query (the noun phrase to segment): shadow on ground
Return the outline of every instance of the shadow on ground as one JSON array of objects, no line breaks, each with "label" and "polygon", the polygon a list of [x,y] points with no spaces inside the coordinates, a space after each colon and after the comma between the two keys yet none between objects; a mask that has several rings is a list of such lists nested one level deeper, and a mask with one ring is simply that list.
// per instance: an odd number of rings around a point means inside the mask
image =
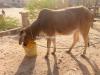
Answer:
[{"label": "shadow on ground", "polygon": [[49,58],[46,59],[48,70],[47,71],[47,75],[59,75],[59,69],[58,71],[59,67],[58,69],[57,59],[56,55],[52,56],[54,57],[54,61],[53,72],[51,71],[50,62]]},{"label": "shadow on ground", "polygon": [[15,74],[16,75],[32,75],[33,73],[33,71],[35,67],[36,57],[32,58],[27,58],[29,57],[25,56],[17,71]]},{"label": "shadow on ground", "polygon": [[94,62],[96,61],[91,60],[86,56],[82,57],[87,61],[93,70],[95,75],[100,75],[100,70],[96,63]]},{"label": "shadow on ground", "polygon": [[71,53],[69,55],[76,61],[82,73],[82,75],[91,75],[91,74],[88,69],[87,66],[80,61]]}]

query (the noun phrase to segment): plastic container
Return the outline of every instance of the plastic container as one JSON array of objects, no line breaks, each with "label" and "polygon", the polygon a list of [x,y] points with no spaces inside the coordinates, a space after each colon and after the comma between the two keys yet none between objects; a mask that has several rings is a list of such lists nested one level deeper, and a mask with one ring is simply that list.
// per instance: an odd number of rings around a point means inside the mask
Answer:
[{"label": "plastic container", "polygon": [[34,57],[38,55],[37,54],[36,42],[29,42],[27,46],[23,46],[24,50],[25,50],[26,56],[30,57]]}]

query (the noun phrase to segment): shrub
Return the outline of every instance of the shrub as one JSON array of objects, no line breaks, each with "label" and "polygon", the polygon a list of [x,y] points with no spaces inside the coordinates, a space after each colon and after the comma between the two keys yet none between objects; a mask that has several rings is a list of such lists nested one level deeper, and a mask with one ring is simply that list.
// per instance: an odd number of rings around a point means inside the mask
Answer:
[{"label": "shrub", "polygon": [[5,18],[0,18],[0,31],[9,29],[17,27],[18,22],[15,18],[7,17],[3,17]]},{"label": "shrub", "polygon": [[30,2],[26,5],[26,9],[28,9],[30,14],[30,18],[36,18],[37,15],[41,9],[46,8],[52,8],[50,9],[55,8],[55,0],[30,0]]},{"label": "shrub", "polygon": [[68,4],[67,0],[30,0],[30,2],[26,5],[26,9],[28,9],[30,14],[30,17],[31,19],[36,18],[36,17],[41,9],[45,8],[54,9],[63,8],[68,6]]}]

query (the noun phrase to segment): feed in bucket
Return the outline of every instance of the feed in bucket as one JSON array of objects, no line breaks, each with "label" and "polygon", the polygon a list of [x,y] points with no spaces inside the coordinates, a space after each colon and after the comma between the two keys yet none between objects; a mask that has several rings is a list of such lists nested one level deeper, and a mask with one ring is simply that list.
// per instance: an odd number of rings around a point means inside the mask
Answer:
[{"label": "feed in bucket", "polygon": [[34,57],[38,55],[37,54],[36,42],[29,42],[27,46],[23,46],[24,50],[25,50],[26,56],[30,57]]}]

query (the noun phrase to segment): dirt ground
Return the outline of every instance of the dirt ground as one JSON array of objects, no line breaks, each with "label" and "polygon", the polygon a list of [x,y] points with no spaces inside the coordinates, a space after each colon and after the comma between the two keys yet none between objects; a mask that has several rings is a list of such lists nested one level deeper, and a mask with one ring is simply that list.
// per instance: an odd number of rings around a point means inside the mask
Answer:
[{"label": "dirt ground", "polygon": [[[72,41],[72,35],[64,36],[57,36],[57,48],[63,48],[61,49],[57,49],[56,55],[54,56],[50,53],[48,60],[47,61],[44,57],[46,53],[47,49],[43,47],[42,47],[38,45],[46,46],[46,41],[45,39],[37,40],[37,49],[38,53],[37,57],[31,58],[26,57],[25,54],[24,49],[18,43],[18,35],[12,35],[1,37],[0,38],[0,75],[100,75],[100,26],[100,22],[96,22],[95,24],[96,24],[95,28],[96,30],[91,29],[89,36],[90,38],[90,44],[91,46],[87,49],[87,53],[85,57],[81,57],[82,51],[83,53],[83,48],[84,44],[82,38],[80,40],[72,51],[72,54],[70,54],[66,53],[66,52],[71,45]],[[12,9],[8,9],[7,11],[8,13],[6,14],[16,18],[20,19],[20,17],[19,12],[24,9],[20,9],[22,10],[14,8],[13,7],[13,11]],[[52,52],[53,49],[51,47],[51,52]],[[1,8],[0,10],[1,12]],[[5,10],[6,12],[6,9]]]},{"label": "dirt ground", "polygon": [[[26,57],[25,54],[24,49],[18,43],[18,35],[12,35],[14,36],[9,35],[9,36],[0,37],[0,75],[100,75],[100,32],[92,29],[91,30],[89,35],[90,39],[90,43],[91,43],[89,48],[87,49],[87,53],[85,57],[81,57],[82,51],[83,53],[83,48],[84,44],[82,38],[82,36],[79,42],[77,43],[76,47],[72,50],[72,54],[70,54],[66,53],[66,52],[70,46],[72,42],[72,35],[64,36],[57,36],[57,48],[67,48],[65,49],[57,49],[56,55],[54,57],[50,52],[50,55],[48,59],[46,60],[44,57],[46,53],[47,49],[43,47],[39,46],[40,45],[46,46],[46,41],[45,39],[37,40],[37,49],[38,53],[37,57],[31,58]],[[54,49],[51,49],[51,53],[52,51]]]}]

